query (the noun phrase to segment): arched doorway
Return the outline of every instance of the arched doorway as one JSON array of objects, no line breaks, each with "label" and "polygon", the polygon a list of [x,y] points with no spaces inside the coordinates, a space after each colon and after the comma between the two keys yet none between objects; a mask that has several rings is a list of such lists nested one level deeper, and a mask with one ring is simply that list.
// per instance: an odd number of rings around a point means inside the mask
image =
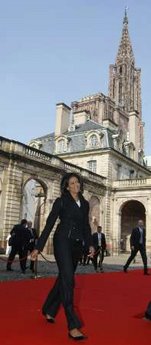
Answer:
[{"label": "arched doorway", "polygon": [[24,186],[23,191],[22,207],[21,214],[21,218],[25,218],[28,220],[32,221],[33,226],[37,231],[37,233],[39,233],[43,226],[44,207],[45,203],[46,195],[46,187],[42,185],[43,184],[39,181],[34,179],[29,179]]},{"label": "arched doorway", "polygon": [[96,196],[92,196],[89,201],[90,209],[90,214],[89,212],[90,218],[90,223],[92,231],[93,232],[97,231],[96,230],[96,224],[102,225],[100,223],[100,201]]},{"label": "arched doorway", "polygon": [[122,206],[121,213],[121,236],[120,241],[121,251],[125,251],[129,250],[129,239],[132,229],[137,226],[138,220],[141,219],[144,221],[144,225],[146,220],[145,209],[144,205],[140,202],[136,200],[132,200],[127,202]]}]

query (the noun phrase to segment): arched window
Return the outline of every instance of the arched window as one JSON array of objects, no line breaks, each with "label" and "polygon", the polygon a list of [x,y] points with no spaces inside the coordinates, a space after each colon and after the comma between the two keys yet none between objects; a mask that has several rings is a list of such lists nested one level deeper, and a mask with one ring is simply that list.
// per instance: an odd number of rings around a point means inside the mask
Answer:
[{"label": "arched window", "polygon": [[115,78],[113,78],[113,100],[115,96],[115,84],[116,86],[115,82]]},{"label": "arched window", "polygon": [[98,139],[96,135],[94,133],[92,136],[91,134],[90,141],[90,146],[94,147],[98,145]]},{"label": "arched window", "polygon": [[57,151],[61,153],[61,152],[65,152],[66,151],[65,147],[66,149],[65,141],[66,140],[62,139],[58,141],[57,147]]},{"label": "arched window", "polygon": [[120,79],[119,84],[119,104],[122,105],[122,83]]}]

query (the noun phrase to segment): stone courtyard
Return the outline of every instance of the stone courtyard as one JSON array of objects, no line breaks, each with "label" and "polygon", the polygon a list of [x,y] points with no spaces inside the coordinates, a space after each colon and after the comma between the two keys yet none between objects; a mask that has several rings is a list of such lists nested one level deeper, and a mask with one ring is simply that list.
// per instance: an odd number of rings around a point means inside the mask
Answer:
[{"label": "stone courtyard", "polygon": [[[6,267],[7,255],[0,255],[0,281],[20,280],[27,279],[35,279],[52,276],[56,276],[58,272],[56,264],[53,255],[48,255],[42,258],[40,254],[38,258],[37,269],[37,274],[31,272],[29,268],[30,264],[30,257],[27,261],[27,267],[25,275],[21,273],[20,268],[19,261],[17,255],[12,267],[13,271],[9,272],[6,271]],[[123,270],[123,266],[127,259],[130,254],[122,254],[118,256],[105,256],[103,265],[104,273],[121,271]],[[88,265],[78,265],[77,270],[77,274],[102,274],[100,273],[95,273],[92,263]],[[135,263],[130,264],[129,270],[138,269],[143,269],[142,259],[138,253]],[[151,254],[148,254],[148,267],[151,268]]]}]

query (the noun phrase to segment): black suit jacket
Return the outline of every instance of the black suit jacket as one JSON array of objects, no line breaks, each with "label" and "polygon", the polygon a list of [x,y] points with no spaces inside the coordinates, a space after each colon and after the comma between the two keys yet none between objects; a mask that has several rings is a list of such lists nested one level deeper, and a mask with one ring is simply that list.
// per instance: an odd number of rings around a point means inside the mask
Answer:
[{"label": "black suit jacket", "polygon": [[34,249],[36,241],[38,238],[37,232],[35,228],[30,229],[29,227],[28,229],[30,238],[28,246],[28,250],[31,251]]},{"label": "black suit jacket", "polygon": [[[130,246],[138,247],[140,243],[139,244],[140,238],[140,232],[138,227],[137,227],[133,229],[132,232],[131,236],[130,237]],[[143,244],[145,248],[146,242],[146,231],[143,227]]]},{"label": "black suit jacket", "polygon": [[30,240],[30,234],[28,228],[27,228],[21,224],[16,224],[13,228],[10,233],[11,235],[11,245],[14,246],[21,248],[26,247],[28,244]]},{"label": "black suit jacket", "polygon": [[80,192],[79,197],[81,206],[79,207],[69,192],[60,197],[56,199],[54,203],[51,211],[47,219],[46,224],[38,240],[36,247],[39,251],[42,251],[47,240],[49,236],[58,217],[59,217],[60,221],[56,229],[55,235],[60,242],[67,238],[79,239],[84,242],[86,247],[92,246],[92,238],[91,231],[89,223],[89,204],[82,195]]},{"label": "black suit jacket", "polygon": [[[94,232],[96,233],[93,233],[93,245],[95,249],[96,251],[98,246],[99,246],[98,237],[98,232]],[[101,246],[104,251],[106,248],[106,243],[105,234],[103,233],[101,233]]]}]

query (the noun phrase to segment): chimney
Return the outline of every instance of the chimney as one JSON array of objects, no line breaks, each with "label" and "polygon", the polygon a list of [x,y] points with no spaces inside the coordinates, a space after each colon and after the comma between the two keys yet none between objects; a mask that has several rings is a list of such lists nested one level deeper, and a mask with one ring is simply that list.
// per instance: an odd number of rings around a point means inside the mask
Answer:
[{"label": "chimney", "polygon": [[56,105],[56,123],[55,132],[55,136],[58,136],[62,134],[67,131],[70,124],[70,114],[71,108],[65,104],[63,103],[59,103],[57,104]]}]

